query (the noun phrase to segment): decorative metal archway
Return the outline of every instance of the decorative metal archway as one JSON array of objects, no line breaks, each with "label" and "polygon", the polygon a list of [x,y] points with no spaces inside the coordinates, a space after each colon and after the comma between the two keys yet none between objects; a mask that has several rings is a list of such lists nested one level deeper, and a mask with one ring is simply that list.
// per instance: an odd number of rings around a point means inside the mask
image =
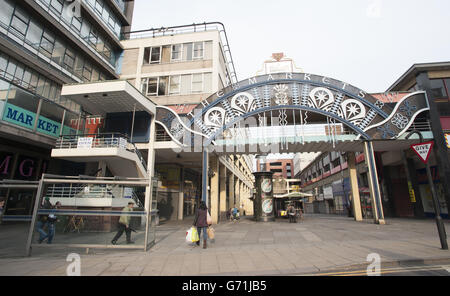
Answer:
[{"label": "decorative metal archway", "polygon": [[180,140],[185,134],[196,134],[203,137],[203,200],[206,200],[208,156],[207,148],[224,132],[248,117],[254,117],[261,127],[265,125],[265,119],[260,114],[270,111],[279,111],[278,117],[282,125],[287,125],[287,110],[298,110],[320,114],[341,123],[358,135],[355,139],[363,141],[369,175],[369,183],[375,209],[374,218],[376,223],[384,223],[384,215],[382,210],[381,195],[376,168],[372,140],[381,140],[396,139],[406,132],[420,112],[430,110],[425,92],[415,92],[404,97],[393,107],[379,100],[362,90],[347,83],[327,77],[305,73],[278,73],[250,78],[229,86],[212,95],[201,103],[192,111],[188,115],[189,120],[184,121],[170,108],[163,106],[157,106],[156,122],[163,126],[166,131],[177,144],[183,145]]},{"label": "decorative metal archway", "polygon": [[229,86],[212,95],[201,103],[188,114],[189,122],[184,121],[171,109],[164,106],[157,106],[156,122],[162,126],[174,141],[181,145],[180,139],[187,132],[200,135],[205,138],[204,146],[209,146],[219,135],[245,118],[254,117],[263,125],[261,113],[269,111],[278,110],[281,124],[286,123],[286,110],[301,110],[314,113],[321,114],[342,123],[356,133],[364,140],[389,139],[395,139],[405,133],[419,113],[430,110],[424,92],[416,92],[406,96],[393,107],[379,100],[362,90],[344,82],[326,77],[304,73],[280,73],[254,77]]}]

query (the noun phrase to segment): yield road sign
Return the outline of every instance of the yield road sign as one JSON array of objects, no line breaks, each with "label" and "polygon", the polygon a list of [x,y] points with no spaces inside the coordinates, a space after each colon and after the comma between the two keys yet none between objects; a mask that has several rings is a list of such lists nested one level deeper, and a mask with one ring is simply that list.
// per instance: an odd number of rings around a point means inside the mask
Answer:
[{"label": "yield road sign", "polygon": [[418,143],[420,144],[411,145],[411,147],[425,164],[427,163],[434,143],[433,141],[428,141],[430,142]]}]

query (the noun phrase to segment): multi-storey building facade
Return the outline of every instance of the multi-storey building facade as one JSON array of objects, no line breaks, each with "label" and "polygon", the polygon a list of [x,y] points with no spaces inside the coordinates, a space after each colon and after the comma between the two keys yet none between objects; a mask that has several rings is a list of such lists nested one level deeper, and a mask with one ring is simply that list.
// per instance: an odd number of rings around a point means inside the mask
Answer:
[{"label": "multi-storey building facade", "polygon": [[[234,66],[224,26],[219,23],[207,23],[139,31],[128,34],[128,40],[122,42],[124,50],[121,78],[128,81],[156,104],[169,107],[181,117],[189,117],[192,110],[210,96],[232,83],[237,82]],[[161,182],[158,191],[158,207],[162,219],[181,219],[185,216],[192,215],[198,201],[201,197],[201,153],[174,152],[177,147],[160,125],[156,126],[155,160],[155,171]],[[208,201],[213,219],[217,221],[220,217],[224,218],[226,210],[231,207],[244,205],[247,213],[251,213],[253,208],[250,199],[250,191],[252,187],[251,162],[247,156],[223,156],[211,159],[211,166],[218,171],[209,178],[212,183],[221,174],[220,190],[230,198],[225,200],[222,196],[216,205],[214,198]],[[210,191],[219,190],[210,185]],[[138,144],[138,148],[146,149]]]},{"label": "multi-storey building facade", "polygon": [[[69,2],[64,0],[0,0],[0,8],[0,173],[0,179],[7,179],[31,181],[38,180],[44,172],[66,174],[85,174],[85,165],[67,164],[60,160],[51,160],[50,152],[57,138],[62,134],[84,133],[86,128],[93,127],[92,119],[84,120],[97,114],[87,114],[79,104],[61,97],[61,89],[64,84],[90,82],[117,79],[120,73],[123,51],[120,41],[131,25],[134,1],[112,0],[86,0]],[[33,198],[35,193],[34,189],[0,188],[0,197],[6,199],[5,219],[25,220],[29,218]]]}]

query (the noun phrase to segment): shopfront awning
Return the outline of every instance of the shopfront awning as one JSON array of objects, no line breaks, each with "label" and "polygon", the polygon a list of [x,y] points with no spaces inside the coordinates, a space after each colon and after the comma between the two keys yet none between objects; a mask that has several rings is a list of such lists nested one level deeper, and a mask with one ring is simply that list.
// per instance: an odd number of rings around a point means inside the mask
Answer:
[{"label": "shopfront awning", "polygon": [[156,104],[146,97],[127,81],[123,80],[118,80],[114,81],[102,81],[90,83],[74,84],[70,84],[62,86],[61,96],[74,102],[82,106],[83,110],[93,115],[101,115],[103,116],[108,113],[141,111],[145,111],[153,115],[155,114]]}]

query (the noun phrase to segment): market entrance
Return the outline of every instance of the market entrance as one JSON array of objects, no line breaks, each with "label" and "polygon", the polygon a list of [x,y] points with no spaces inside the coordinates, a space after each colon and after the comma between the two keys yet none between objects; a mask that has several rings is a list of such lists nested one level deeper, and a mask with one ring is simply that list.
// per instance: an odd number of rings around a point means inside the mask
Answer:
[{"label": "market entrance", "polygon": [[[353,206],[356,220],[361,220],[361,206],[355,166],[355,152],[364,153],[368,170],[368,185],[373,206],[373,216],[375,223],[384,224],[384,216],[381,204],[381,193],[375,159],[375,151],[387,151],[405,149],[413,142],[415,138],[405,139],[405,134],[418,119],[420,113],[429,109],[424,91],[406,95],[396,102],[376,98],[362,90],[344,82],[326,77],[304,73],[280,73],[254,77],[229,86],[206,99],[184,118],[179,117],[172,109],[162,106],[157,106],[156,122],[161,125],[172,139],[185,152],[202,152],[203,183],[202,200],[212,200],[211,195],[217,194],[213,183],[208,192],[210,175],[219,169],[210,166],[209,157],[228,155],[338,151],[346,154],[350,176],[351,193],[353,197]],[[422,132],[424,138],[433,137],[426,127]],[[213,215],[218,211],[212,210]]]}]

